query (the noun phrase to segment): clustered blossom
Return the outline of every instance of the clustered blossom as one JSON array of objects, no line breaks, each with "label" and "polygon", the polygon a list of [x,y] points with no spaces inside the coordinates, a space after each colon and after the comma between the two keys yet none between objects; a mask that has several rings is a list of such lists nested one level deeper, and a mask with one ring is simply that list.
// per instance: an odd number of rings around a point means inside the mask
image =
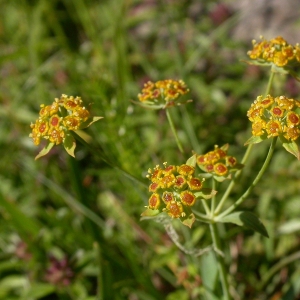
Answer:
[{"label": "clustered blossom", "polygon": [[227,155],[227,151],[229,146],[226,144],[220,148],[216,145],[214,150],[202,155],[197,155],[197,164],[200,168],[200,169],[217,177],[222,177],[227,176],[231,172],[241,168],[242,166],[240,163],[239,165],[235,157]]},{"label": "clustered blossom", "polygon": [[295,141],[300,136],[300,101],[288,98],[284,96],[274,97],[268,95],[265,97],[259,95],[250,108],[247,113],[248,118],[252,123],[252,135],[262,137],[262,139],[266,138],[270,138],[278,136],[282,136],[289,141]]},{"label": "clustered blossom", "polygon": [[181,104],[177,99],[181,96],[189,92],[189,90],[186,85],[182,80],[174,80],[168,79],[164,80],[158,81],[154,83],[150,81],[144,84],[144,88],[142,89],[142,93],[138,94],[138,97],[141,102],[148,105],[155,105],[159,108],[164,108],[175,105],[175,99],[177,104]]},{"label": "clustered blossom", "polygon": [[259,42],[253,40],[253,49],[247,52],[248,56],[252,59],[261,62],[267,62],[272,63],[279,67],[283,67],[288,65],[294,62],[300,62],[300,47],[298,43],[294,46],[287,43],[288,42],[279,36],[275,38],[268,41],[261,37],[261,41]]},{"label": "clustered blossom", "polygon": [[50,105],[45,106],[43,103],[40,107],[39,117],[34,124],[31,124],[32,132],[30,135],[32,138],[35,145],[39,145],[42,138],[48,140],[52,143],[57,145],[63,142],[67,131],[72,130],[77,130],[83,128],[82,126],[88,119],[90,115],[89,111],[82,105],[82,101],[80,97],[73,98],[73,96],[69,97],[66,95],[62,95],[60,99],[56,98],[54,102]]},{"label": "clustered blossom", "polygon": [[171,218],[183,218],[187,216],[189,211],[189,208],[195,204],[197,197],[196,193],[202,189],[204,179],[200,180],[199,178],[194,177],[195,167],[185,164],[180,166],[168,165],[164,162],[164,168],[162,168],[158,165],[153,169],[148,170],[148,177],[151,181],[149,188],[149,190],[152,194],[149,199],[148,209],[165,211]]}]

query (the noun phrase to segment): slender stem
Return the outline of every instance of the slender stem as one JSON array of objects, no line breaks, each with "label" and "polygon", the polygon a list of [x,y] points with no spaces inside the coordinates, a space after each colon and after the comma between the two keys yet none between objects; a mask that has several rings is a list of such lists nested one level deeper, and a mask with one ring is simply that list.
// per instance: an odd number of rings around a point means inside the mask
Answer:
[{"label": "slender stem", "polygon": [[230,213],[245,200],[259,181],[263,175],[267,168],[269,164],[275,149],[275,146],[277,141],[277,137],[274,137],[271,144],[270,148],[265,161],[261,169],[257,175],[253,182],[245,192],[235,203],[222,213],[218,216],[215,219],[215,221],[224,217]]},{"label": "slender stem", "polygon": [[222,287],[224,298],[224,300],[230,300],[232,299],[229,292],[229,285],[227,277],[227,273],[225,265],[225,261],[223,256],[218,254],[221,250],[221,244],[219,236],[218,228],[216,223],[212,223],[214,224],[210,224],[210,229],[212,237],[214,247],[216,251],[216,257],[218,265],[220,279]]},{"label": "slender stem", "polygon": [[[211,203],[211,212],[213,216],[215,213],[216,198],[215,194],[212,198]],[[215,191],[217,187],[216,188],[217,183],[215,179],[213,177],[212,182],[212,190]]]},{"label": "slender stem", "polygon": [[184,151],[181,143],[178,137],[173,121],[171,115],[168,108],[167,110],[166,108],[166,114],[172,131],[176,140],[177,145],[181,153],[184,153]]},{"label": "slender stem", "polygon": [[265,94],[265,96],[269,94],[270,94],[271,89],[273,81],[275,74],[276,73],[272,71],[272,70],[271,68],[271,72],[268,83]]},{"label": "slender stem", "polygon": [[[240,170],[235,173],[235,174],[232,181],[231,181],[221,199],[214,213],[216,215],[220,212],[224,204],[232,190],[236,183],[238,179],[242,172],[242,170]],[[249,157],[253,147],[253,144],[250,144],[247,148],[247,149],[241,163],[244,164],[246,163]]]},{"label": "slender stem", "polygon": [[[228,186],[219,203],[215,211],[214,210],[214,215],[216,215],[221,211],[223,206],[231,192],[237,182],[237,180],[241,174],[242,172],[242,170],[240,170],[236,172],[233,179]],[[270,93],[275,74],[272,70],[271,70],[269,79],[265,93],[265,95],[271,94]],[[248,145],[247,149],[241,162],[242,164],[246,164],[247,161],[253,148],[253,144],[249,144],[251,145]]]},{"label": "slender stem", "polygon": [[206,200],[202,199],[201,198],[201,202],[205,210],[207,216],[208,214],[208,217],[211,213],[211,212],[206,202]]}]

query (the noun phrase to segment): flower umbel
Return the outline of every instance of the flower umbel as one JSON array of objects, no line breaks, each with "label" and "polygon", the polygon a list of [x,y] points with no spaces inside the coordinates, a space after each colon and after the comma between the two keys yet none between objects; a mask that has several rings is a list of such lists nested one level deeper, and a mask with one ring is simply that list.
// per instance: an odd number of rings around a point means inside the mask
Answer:
[{"label": "flower umbel", "polygon": [[260,42],[253,40],[253,49],[247,52],[248,56],[253,60],[256,60],[261,63],[271,63],[279,67],[283,67],[289,65],[291,65],[296,62],[299,63],[300,61],[300,48],[298,43],[295,46],[288,44],[288,42],[280,36],[277,37],[269,41],[265,40],[262,36]]},{"label": "flower umbel", "polygon": [[227,151],[229,146],[230,145],[226,144],[220,148],[216,145],[214,150],[202,155],[197,155],[197,164],[201,170],[207,173],[211,173],[217,181],[221,181],[227,178],[230,172],[236,171],[242,168],[244,166],[237,162],[237,160],[235,157],[227,155]]},{"label": "flower umbel", "polygon": [[164,80],[158,81],[154,83],[150,81],[144,84],[142,91],[138,96],[141,105],[156,109],[167,108],[175,105],[179,105],[183,103],[179,99],[179,97],[190,92],[186,85],[182,80],[174,80],[168,79]]},{"label": "flower umbel", "polygon": [[32,138],[35,145],[39,145],[42,139],[48,140],[48,143],[39,154],[36,159],[47,154],[53,146],[63,143],[66,150],[71,156],[74,156],[74,150],[76,146],[75,141],[69,131],[74,131],[88,127],[93,123],[102,118],[103,117],[90,117],[90,113],[83,105],[83,100],[79,97],[68,96],[63,94],[59,99],[55,97],[55,101],[50,105],[45,106],[44,104],[40,105],[41,108],[39,114],[39,118],[35,121],[37,122],[30,124],[32,131],[29,136]]},{"label": "flower umbel", "polygon": [[245,143],[248,144],[258,143],[268,138],[279,137],[287,151],[293,153],[298,159],[299,155],[298,145],[294,142],[300,137],[300,101],[284,96],[273,97],[270,95],[265,96],[267,97],[260,96],[252,103],[250,108],[247,113],[248,118],[252,123],[252,137]]},{"label": "flower umbel", "polygon": [[[195,176],[195,167],[187,164],[179,165],[181,166],[168,165],[165,162],[163,169],[158,165],[153,169],[149,169],[147,176],[151,182],[149,186],[149,192],[152,193],[149,199],[147,209],[154,210],[158,213],[165,212],[172,218],[179,218],[184,223],[187,219],[191,220],[194,217],[191,211],[191,207],[195,205],[197,198],[208,199],[211,197],[212,193],[211,189],[204,189],[203,186],[204,178],[199,178]],[[188,222],[184,225],[191,226],[193,221],[192,222]],[[146,216],[147,212],[142,215]]]}]

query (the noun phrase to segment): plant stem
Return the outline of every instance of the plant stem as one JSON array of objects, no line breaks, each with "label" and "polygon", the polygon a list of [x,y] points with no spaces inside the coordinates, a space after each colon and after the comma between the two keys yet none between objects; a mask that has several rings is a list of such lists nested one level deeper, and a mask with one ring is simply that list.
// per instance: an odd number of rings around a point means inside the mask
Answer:
[{"label": "plant stem", "polygon": [[183,154],[184,152],[182,145],[178,137],[173,121],[171,115],[168,108],[167,110],[166,108],[166,114],[172,131],[176,140],[177,145],[181,153]]},{"label": "plant stem", "polygon": [[[213,216],[215,213],[216,198],[215,194],[212,198],[211,203],[211,212]],[[217,187],[216,188],[217,183],[216,185],[216,181],[213,177],[212,182],[212,190],[215,191]]]},{"label": "plant stem", "polygon": [[221,219],[230,213],[244,201],[248,196],[259,181],[263,175],[267,168],[269,164],[275,149],[275,146],[277,141],[277,137],[274,137],[270,146],[268,154],[264,163],[261,169],[257,175],[253,182],[241,197],[231,206],[217,217],[215,220],[216,221],[219,219]]},{"label": "plant stem", "polygon": [[[216,215],[220,212],[224,204],[232,190],[236,183],[238,179],[242,172],[242,170],[240,170],[235,173],[235,174],[232,181],[231,181],[219,203],[214,213]],[[246,163],[249,157],[253,147],[253,144],[250,144],[247,148],[247,149],[241,163],[244,164]]]},{"label": "plant stem", "polygon": [[226,270],[224,257],[222,255],[218,254],[221,250],[221,244],[219,236],[218,228],[216,223],[212,223],[214,224],[210,224],[210,229],[212,237],[214,247],[216,251],[216,257],[218,265],[220,279],[222,287],[224,298],[224,300],[230,300],[232,299],[229,292],[229,287]]},{"label": "plant stem", "polygon": [[[233,179],[230,183],[222,197],[215,211],[214,210],[214,215],[217,215],[221,210],[224,204],[231,192],[237,182],[237,180],[241,174],[242,172],[242,170],[240,170],[236,172]],[[269,94],[270,94],[271,89],[275,74],[272,70],[271,70],[269,79],[265,93],[265,96]],[[251,145],[248,145],[247,149],[241,162],[242,164],[246,164],[247,161],[253,148],[253,144],[249,144]]]}]

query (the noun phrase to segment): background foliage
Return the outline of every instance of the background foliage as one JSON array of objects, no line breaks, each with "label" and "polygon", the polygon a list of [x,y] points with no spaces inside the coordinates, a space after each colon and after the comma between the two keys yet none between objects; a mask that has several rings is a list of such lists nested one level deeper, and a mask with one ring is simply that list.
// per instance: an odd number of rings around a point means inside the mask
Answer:
[{"label": "background foliage", "polygon": [[[160,224],[139,220],[148,198],[146,174],[147,169],[165,161],[174,164],[184,163],[194,149],[199,153],[211,150],[215,144],[231,143],[230,154],[242,157],[249,124],[245,115],[249,104],[266,89],[266,71],[242,63],[251,44],[252,35],[246,44],[231,37],[230,33],[237,20],[237,15],[216,1],[187,1],[65,0],[41,1],[1,0],[0,37],[1,52],[0,141],[0,299],[101,299],[187,299],[219,299],[212,292],[218,289],[214,259],[210,253],[199,257],[185,256],[171,241]],[[271,238],[267,239],[235,226],[223,227],[223,238],[228,248],[228,260],[232,258],[229,271],[236,299],[299,299],[299,243],[300,171],[299,162],[279,148],[274,158],[270,169],[243,208],[257,213],[267,227]],[[49,104],[63,93],[82,97],[86,104],[92,103],[92,113],[104,117],[85,132],[91,137],[91,143],[101,147],[96,154],[78,144],[75,160],[71,158],[58,146],[47,156],[37,161],[33,160],[38,151],[28,136],[30,129],[29,124],[37,118],[40,103]],[[144,82],[160,80],[166,78],[183,79],[191,90],[189,97],[194,103],[171,111],[185,148],[186,158],[179,153],[163,111],[153,112],[134,105],[129,100],[136,100]],[[202,248],[210,244],[207,226],[200,224],[191,230],[174,223],[186,248],[198,247]],[[244,183],[250,182],[262,161],[268,145],[260,144],[252,156],[250,167],[244,171]],[[275,94],[287,89],[286,96],[298,96],[300,86],[290,78],[281,77],[275,85]],[[141,180],[136,181],[101,160],[101,155],[107,156],[114,164]],[[232,195],[240,194],[242,188],[238,187]]]}]

